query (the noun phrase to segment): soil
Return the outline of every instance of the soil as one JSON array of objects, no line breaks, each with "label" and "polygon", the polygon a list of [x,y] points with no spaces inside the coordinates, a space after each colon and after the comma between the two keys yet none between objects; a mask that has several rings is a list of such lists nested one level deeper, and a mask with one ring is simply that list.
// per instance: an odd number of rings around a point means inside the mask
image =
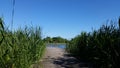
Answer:
[{"label": "soil", "polygon": [[46,50],[45,54],[42,60],[39,62],[35,64],[34,64],[32,68],[92,68],[91,64],[84,62],[81,61],[81,62],[75,58],[70,55],[71,54],[66,53],[64,49],[62,49],[55,47],[47,47]]}]

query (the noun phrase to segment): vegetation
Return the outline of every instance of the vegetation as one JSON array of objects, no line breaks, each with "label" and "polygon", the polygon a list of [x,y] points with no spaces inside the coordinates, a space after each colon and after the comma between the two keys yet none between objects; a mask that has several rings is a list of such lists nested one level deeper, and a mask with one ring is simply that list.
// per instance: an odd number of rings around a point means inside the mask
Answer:
[{"label": "vegetation", "polygon": [[[69,52],[75,56],[81,59],[87,60],[88,61],[92,61],[90,62],[94,63],[95,67],[98,68],[119,68],[120,66],[119,64],[120,60],[120,26],[119,29],[116,25],[112,24],[110,25],[104,25],[97,30],[92,31],[94,32],[89,33],[83,32],[79,35],[72,39],[66,49]],[[119,27],[120,25],[120,18],[119,20]]]},{"label": "vegetation", "polygon": [[68,43],[68,40],[61,37],[56,37],[50,38],[52,37],[47,37],[43,39],[44,42],[49,43]]},{"label": "vegetation", "polygon": [[41,32],[40,28],[36,27],[37,28],[30,27],[32,28],[25,27],[25,29],[20,29],[13,32],[4,27],[3,21],[0,17],[0,68],[29,68],[31,64],[39,60],[42,56],[45,49],[45,46],[41,38]]},{"label": "vegetation", "polygon": [[119,68],[120,66],[119,64],[120,60],[120,23],[120,18],[119,20],[119,24],[117,28],[117,26],[113,24],[109,25],[105,25],[101,26],[98,30],[94,30],[93,32],[88,32],[90,33],[83,32],[79,35],[69,41],[66,39],[60,37],[56,37],[50,38],[52,37],[47,37],[42,40],[41,37],[41,31],[39,27],[34,28],[32,27],[30,28],[26,27],[23,29],[19,29],[15,31],[14,32],[9,30],[9,29],[5,27],[2,19],[0,17],[0,67],[3,68],[29,68],[31,64],[32,64],[39,60],[42,56],[44,52],[45,48],[46,47],[44,43],[70,43],[66,46],[66,50],[70,53],[76,57],[80,59],[84,59],[84,60],[92,62],[96,68]]}]

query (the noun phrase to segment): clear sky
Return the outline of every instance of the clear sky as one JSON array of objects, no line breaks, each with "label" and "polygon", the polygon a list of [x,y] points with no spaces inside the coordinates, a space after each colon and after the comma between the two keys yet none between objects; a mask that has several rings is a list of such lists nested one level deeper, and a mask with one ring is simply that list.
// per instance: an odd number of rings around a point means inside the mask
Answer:
[{"label": "clear sky", "polygon": [[[103,24],[105,24],[108,19],[117,19],[120,15],[120,0],[16,0],[15,6],[14,23],[14,29],[16,29],[21,26],[22,27],[26,25],[31,26],[31,25],[36,26],[40,26],[42,29],[42,33],[43,37],[50,36],[50,37],[59,36],[69,39],[74,37],[79,34],[81,33],[79,32],[85,31],[89,32],[92,31],[92,27],[93,29],[97,29]],[[11,22],[12,5],[12,0],[0,0],[0,16],[3,16],[4,18],[5,23],[10,26]]]}]

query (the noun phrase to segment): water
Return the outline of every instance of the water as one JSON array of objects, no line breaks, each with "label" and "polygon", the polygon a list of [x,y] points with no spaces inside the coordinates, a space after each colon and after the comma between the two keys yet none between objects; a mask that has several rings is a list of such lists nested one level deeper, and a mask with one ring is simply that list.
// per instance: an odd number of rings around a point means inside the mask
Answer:
[{"label": "water", "polygon": [[66,48],[66,44],[47,44],[47,47],[55,47],[59,48],[64,49]]}]

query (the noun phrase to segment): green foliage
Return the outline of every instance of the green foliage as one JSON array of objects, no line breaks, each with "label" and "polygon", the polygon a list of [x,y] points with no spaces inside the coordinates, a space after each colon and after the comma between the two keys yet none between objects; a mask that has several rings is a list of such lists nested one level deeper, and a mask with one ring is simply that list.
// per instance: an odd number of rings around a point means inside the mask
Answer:
[{"label": "green foliage", "polygon": [[68,49],[66,50],[79,58],[89,61],[93,62],[96,66],[98,68],[116,68],[120,67],[119,63],[120,61],[120,57],[119,59],[120,55],[120,32],[119,28],[118,28],[114,25],[112,24],[108,26],[106,25],[101,26],[103,27],[99,27],[101,28],[90,33],[86,33],[84,32],[80,34],[82,35],[79,35],[71,40],[69,44],[66,49]]},{"label": "green foliage", "polygon": [[20,29],[14,32],[10,31],[9,30],[4,28],[3,22],[1,18],[0,19],[0,68],[29,68],[31,64],[32,64],[37,61],[41,58],[44,52],[45,46],[45,45],[42,40],[41,37],[41,32],[40,28],[32,28],[34,27],[28,28],[26,26],[26,28],[22,30],[23,29]]},{"label": "green foliage", "polygon": [[68,43],[68,40],[61,37],[56,37],[50,38],[52,37],[47,37],[43,39],[44,42],[49,43]]},{"label": "green foliage", "polygon": [[51,37],[47,37],[42,40],[47,43],[52,43],[52,38]]}]

